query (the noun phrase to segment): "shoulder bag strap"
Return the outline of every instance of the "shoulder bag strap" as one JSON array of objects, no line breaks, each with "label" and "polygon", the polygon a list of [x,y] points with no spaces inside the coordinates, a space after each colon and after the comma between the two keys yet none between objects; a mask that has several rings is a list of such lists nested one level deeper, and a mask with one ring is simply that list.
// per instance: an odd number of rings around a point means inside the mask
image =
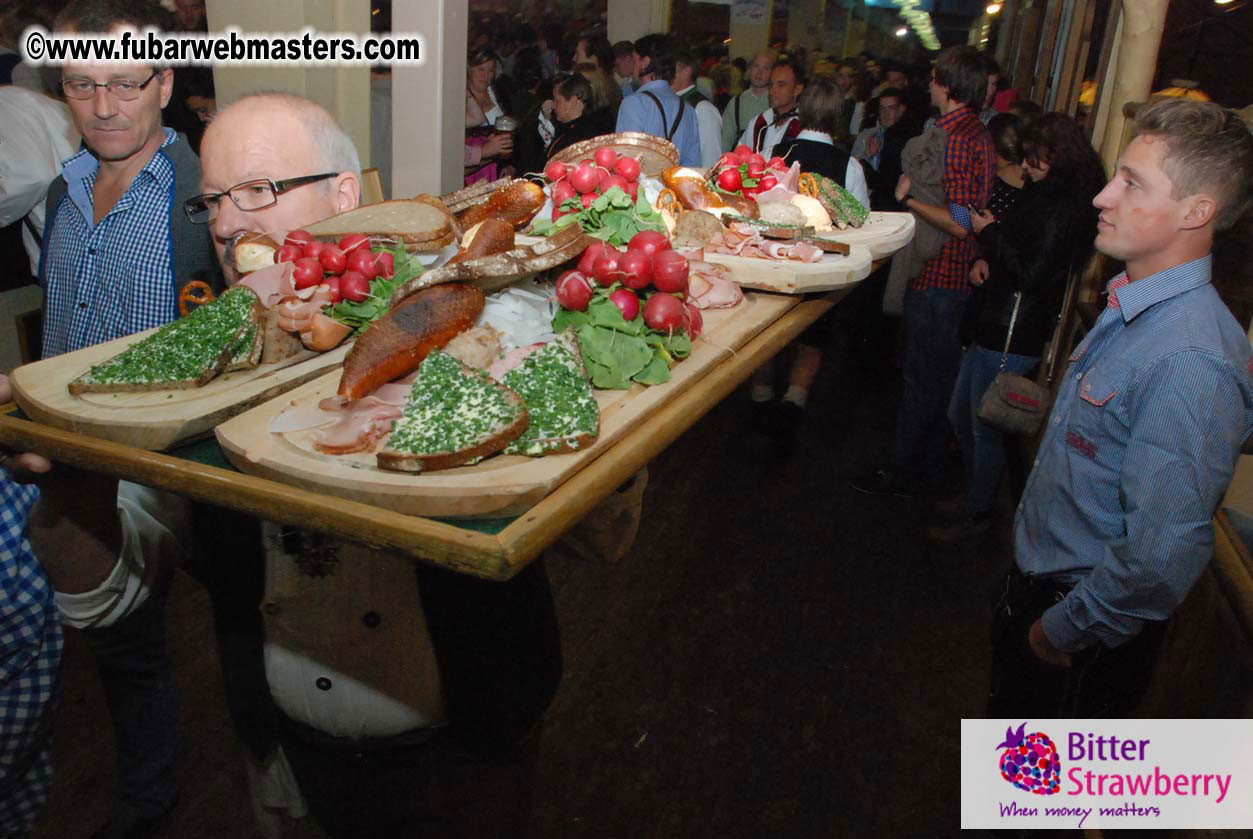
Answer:
[{"label": "shoulder bag strap", "polygon": [[686,108],[686,102],[680,98],[679,101],[679,109],[667,135],[666,139],[672,141],[677,132],[681,120]]},{"label": "shoulder bag strap", "polygon": [[1021,291],[1015,292],[1014,304],[1007,332],[1005,344],[1001,358],[998,373],[1004,372],[1007,362],[1007,358],[1020,306],[1022,295]]},{"label": "shoulder bag strap", "polygon": [[743,132],[743,128],[741,124],[740,113],[740,109],[743,92],[735,97],[734,102],[734,122],[736,135],[737,139]]}]

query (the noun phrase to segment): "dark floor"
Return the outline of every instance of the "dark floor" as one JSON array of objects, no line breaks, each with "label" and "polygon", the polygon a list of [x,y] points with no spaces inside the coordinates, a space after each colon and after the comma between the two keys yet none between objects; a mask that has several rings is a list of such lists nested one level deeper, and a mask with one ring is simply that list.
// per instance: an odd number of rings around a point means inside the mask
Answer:
[{"label": "dark floor", "polygon": [[[990,595],[1007,561],[1004,532],[954,551],[931,548],[924,538],[926,503],[865,497],[848,488],[847,479],[880,457],[891,435],[896,375],[882,345],[837,340],[791,458],[778,459],[770,443],[750,431],[750,406],[744,393],[733,394],[652,464],[641,531],[633,551],[617,565],[599,565],[555,555],[549,565],[563,628],[565,677],[544,731],[532,835],[539,837],[933,837],[957,833],[959,719],[982,714],[987,664],[984,644]],[[181,770],[182,801],[168,837],[257,837],[239,753],[224,711],[206,598],[191,580],[181,576],[170,608],[188,748]],[[111,778],[111,734],[93,668],[79,637],[66,646],[66,699],[59,726],[57,786],[40,837],[85,838],[105,815]],[[295,823],[288,837],[321,837],[310,824]]]}]

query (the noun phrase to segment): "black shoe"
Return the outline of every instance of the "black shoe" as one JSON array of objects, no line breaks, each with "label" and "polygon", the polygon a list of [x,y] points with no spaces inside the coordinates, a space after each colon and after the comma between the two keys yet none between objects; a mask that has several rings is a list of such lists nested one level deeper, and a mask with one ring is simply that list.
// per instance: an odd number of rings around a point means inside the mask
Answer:
[{"label": "black shoe", "polygon": [[869,474],[850,481],[850,486],[855,490],[864,494],[883,496],[892,496],[902,498],[912,498],[916,493],[915,487],[897,479],[893,473],[886,469],[879,469]]},{"label": "black shoe", "polygon": [[993,519],[993,514],[988,512],[963,515],[950,522],[933,524],[928,528],[927,535],[931,541],[942,544],[951,544],[977,538],[985,534],[990,529]]},{"label": "black shoe", "polygon": [[92,835],[92,839],[147,839],[158,836],[167,823],[177,804],[177,801],[162,813],[151,817],[134,817],[127,819],[112,818],[107,822]]}]

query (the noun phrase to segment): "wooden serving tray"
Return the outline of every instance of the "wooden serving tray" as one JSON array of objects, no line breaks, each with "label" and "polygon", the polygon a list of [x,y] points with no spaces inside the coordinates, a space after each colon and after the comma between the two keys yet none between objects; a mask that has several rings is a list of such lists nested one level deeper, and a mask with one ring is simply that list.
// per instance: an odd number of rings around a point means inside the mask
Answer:
[{"label": "wooden serving tray", "polygon": [[850,245],[850,255],[824,254],[820,261],[813,263],[738,256],[706,250],[704,260],[727,267],[732,280],[744,287],[794,294],[823,292],[850,286],[864,279],[871,273],[873,260],[870,251],[863,245]]},{"label": "wooden serving tray", "polygon": [[872,260],[879,260],[889,257],[908,243],[913,237],[916,223],[914,215],[909,212],[871,212],[865,224],[859,228],[848,228],[821,235],[834,240],[852,245],[862,245],[869,249]]},{"label": "wooden serving tray", "polygon": [[221,375],[198,388],[132,393],[69,395],[67,384],[94,365],[102,362],[155,331],[154,329],[19,367],[10,374],[15,401],[28,416],[40,423],[151,451],[162,451],[204,435],[225,420],[340,365],[348,349],[348,343],[326,353],[304,352],[283,361]]},{"label": "wooden serving tray", "polygon": [[703,311],[705,330],[689,357],[673,367],[669,383],[648,387],[637,385],[626,391],[596,391],[601,413],[600,437],[593,446],[581,452],[537,458],[497,455],[474,465],[423,474],[400,473],[379,469],[373,452],[338,456],[318,452],[312,445],[312,430],[278,433],[269,432],[270,422],[291,404],[312,405],[336,392],[340,376],[333,372],[219,425],[216,436],[227,458],[242,472],[411,515],[447,518],[500,517],[519,515],[549,494],[553,489],[624,438],[634,428],[733,354],[795,304],[792,298],[749,294],[737,307]]}]

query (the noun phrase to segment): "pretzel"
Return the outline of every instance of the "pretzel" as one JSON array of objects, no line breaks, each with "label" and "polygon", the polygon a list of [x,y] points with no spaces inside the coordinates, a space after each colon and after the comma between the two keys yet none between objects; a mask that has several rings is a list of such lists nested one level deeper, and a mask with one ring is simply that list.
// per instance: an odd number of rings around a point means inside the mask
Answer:
[{"label": "pretzel", "polygon": [[684,209],[671,189],[663,189],[659,194],[656,205],[656,209],[660,212],[668,211],[673,216],[677,218],[678,214]]},{"label": "pretzel", "polygon": [[205,281],[195,280],[186,284],[183,288],[178,299],[180,315],[186,317],[196,307],[212,303],[216,299],[212,288]]},{"label": "pretzel", "polygon": [[819,182],[817,177],[811,173],[802,173],[799,178],[798,183],[798,191],[803,194],[813,198],[817,198],[819,193]]}]

